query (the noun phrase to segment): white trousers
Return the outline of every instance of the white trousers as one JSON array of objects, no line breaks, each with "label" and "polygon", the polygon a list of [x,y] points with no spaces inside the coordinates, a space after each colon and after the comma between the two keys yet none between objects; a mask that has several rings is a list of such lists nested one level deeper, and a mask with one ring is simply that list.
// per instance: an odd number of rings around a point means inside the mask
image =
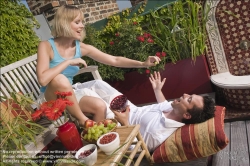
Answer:
[{"label": "white trousers", "polygon": [[[106,118],[114,118],[114,114],[113,113],[110,109],[110,102],[117,96],[123,94],[121,93],[107,83],[101,80],[92,80],[94,81],[90,81],[83,83],[78,83],[73,85],[74,91],[75,89],[75,94],[78,101],[84,96],[91,96],[96,97],[102,99],[105,103],[107,107],[107,111]],[[137,107],[129,101],[128,100],[128,105],[130,105],[130,109],[132,107]]]}]

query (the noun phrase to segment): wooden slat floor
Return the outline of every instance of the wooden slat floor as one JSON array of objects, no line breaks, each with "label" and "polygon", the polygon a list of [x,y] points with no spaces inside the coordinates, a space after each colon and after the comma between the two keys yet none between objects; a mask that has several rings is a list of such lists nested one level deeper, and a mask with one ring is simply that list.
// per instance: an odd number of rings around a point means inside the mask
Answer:
[{"label": "wooden slat floor", "polygon": [[226,122],[224,128],[225,126],[225,133],[227,134],[228,138],[230,141],[228,145],[224,149],[213,156],[213,159],[212,166],[250,166],[250,120],[245,120],[247,121],[242,121]]}]

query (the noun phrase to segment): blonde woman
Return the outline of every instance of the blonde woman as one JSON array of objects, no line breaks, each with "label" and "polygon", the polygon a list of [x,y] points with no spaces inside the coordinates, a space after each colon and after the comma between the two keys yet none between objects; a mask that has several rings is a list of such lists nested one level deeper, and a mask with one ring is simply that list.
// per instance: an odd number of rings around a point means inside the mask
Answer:
[{"label": "blonde woman", "polygon": [[37,62],[37,74],[38,80],[41,86],[41,97],[48,101],[56,98],[55,91],[72,92],[73,95],[67,98],[74,103],[73,106],[68,106],[67,109],[71,115],[77,119],[82,126],[88,118],[84,114],[85,112],[93,114],[93,120],[97,122],[104,119],[106,115],[106,110],[107,108],[105,104],[101,99],[89,96],[75,96],[72,87],[72,80],[74,76],[78,71],[80,66],[86,67],[87,65],[85,61],[80,57],[87,56],[101,63],[117,67],[130,68],[145,68],[156,65],[154,62],[159,63],[160,59],[155,56],[149,56],[145,62],[142,62],[118,56],[113,56],[103,52],[92,46],[81,42],[85,37],[83,21],[83,13],[77,7],[65,5],[58,8],[54,18],[54,23],[52,26],[52,38],[47,41],[40,42],[37,54],[38,57]]}]

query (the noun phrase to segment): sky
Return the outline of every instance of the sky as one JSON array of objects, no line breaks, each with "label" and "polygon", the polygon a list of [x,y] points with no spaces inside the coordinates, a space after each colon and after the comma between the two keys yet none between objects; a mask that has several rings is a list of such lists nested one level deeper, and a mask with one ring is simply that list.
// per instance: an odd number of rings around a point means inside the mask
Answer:
[{"label": "sky", "polygon": [[[130,0],[117,0],[117,3],[120,10],[121,12],[122,9],[129,8],[131,7],[131,3]],[[21,4],[22,3],[30,10],[26,1],[27,0],[21,0]]]},{"label": "sky", "polygon": [[26,1],[27,0],[21,0],[21,4],[22,3],[30,10]]}]

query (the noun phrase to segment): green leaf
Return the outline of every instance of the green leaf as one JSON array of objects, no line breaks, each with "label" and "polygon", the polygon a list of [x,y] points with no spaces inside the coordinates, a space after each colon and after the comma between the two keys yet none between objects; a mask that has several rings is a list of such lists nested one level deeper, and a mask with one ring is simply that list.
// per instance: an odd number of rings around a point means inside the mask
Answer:
[{"label": "green leaf", "polygon": [[[1,50],[6,53],[1,53],[1,68],[2,67],[24,58],[30,56],[29,52],[36,52],[39,41],[39,39],[36,35],[33,30],[34,25],[38,23],[32,14],[23,4],[15,2],[16,1],[2,1],[0,2],[1,8],[0,7],[1,19],[1,35],[0,35],[3,46],[1,44]],[[19,41],[27,41],[28,45],[30,45],[30,47],[29,48],[25,47],[20,47]],[[33,23],[30,19],[35,20]],[[22,55],[24,54],[21,53],[26,52],[27,54]],[[26,49],[30,51],[26,51],[25,52]],[[4,57],[3,59],[2,57],[3,55]]]}]

